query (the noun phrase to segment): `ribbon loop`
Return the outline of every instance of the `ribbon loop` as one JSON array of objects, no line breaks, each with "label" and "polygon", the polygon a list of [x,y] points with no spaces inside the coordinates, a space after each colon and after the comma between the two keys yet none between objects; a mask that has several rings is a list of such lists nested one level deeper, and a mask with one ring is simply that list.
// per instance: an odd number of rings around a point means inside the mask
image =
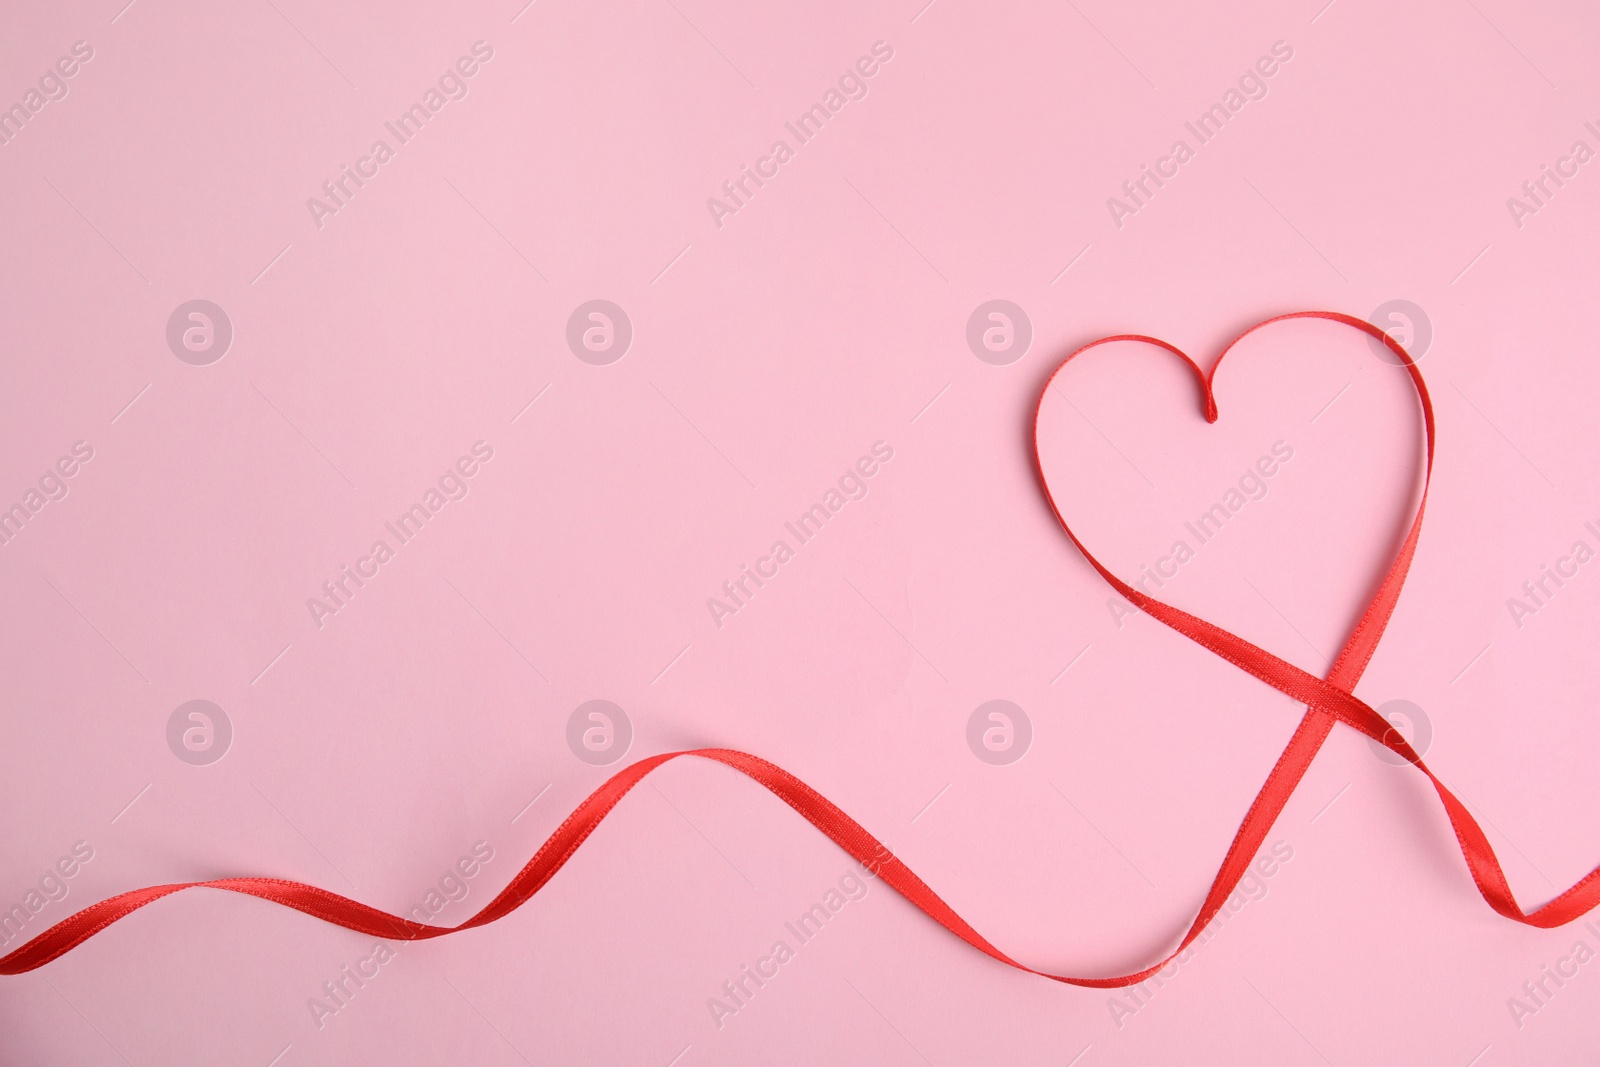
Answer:
[{"label": "ribbon loop", "polygon": [[1421,402],[1427,458],[1419,501],[1410,529],[1377,591],[1327,675],[1321,679],[1221,628],[1142,593],[1115,576],[1088,551],[1067,523],[1045,477],[1038,449],[1038,407],[1035,411],[1034,464],[1047,501],[1069,539],[1112,587],[1149,615],[1306,706],[1306,712],[1246,814],[1194,920],[1176,948],[1157,963],[1117,977],[1072,977],[1040,971],[1014,960],[986,940],[877,839],[835,805],[793,775],[758,757],[726,748],[660,754],[637,761],[612,776],[574,810],[497,897],[457,927],[437,927],[398,917],[312,885],[272,878],[235,878],[158,886],[126,892],[84,908],[0,959],[0,974],[20,974],[43,966],[122,918],[162,898],[188,889],[209,888],[258,897],[367,935],[398,940],[422,940],[487,925],[521,906],[555,875],[620,800],[649,773],[681,755],[708,759],[735,769],[768,789],[927,915],[968,944],[1001,963],[1066,984],[1102,988],[1132,985],[1163,969],[1198,937],[1236,887],[1337,720],[1399,753],[1429,779],[1441,801],[1479,893],[1497,913],[1520,923],[1547,928],[1569,923],[1600,903],[1600,867],[1542,907],[1525,913],[1517,903],[1488,840],[1465,807],[1426,766],[1418,753],[1352,691],[1372,658],[1395,607],[1417,547],[1435,452],[1435,417],[1424,380],[1406,350],[1376,326],[1337,312],[1307,311],[1278,316],[1252,327],[1228,344],[1208,373],[1168,342],[1140,335],[1120,335],[1091,342],[1067,356],[1048,379],[1039,399],[1073,359],[1094,348],[1116,341],[1147,343],[1177,356],[1192,370],[1201,391],[1203,416],[1211,423],[1219,418],[1212,380],[1223,358],[1245,337],[1271,324],[1296,319],[1322,319],[1352,327],[1388,346],[1407,370]]}]

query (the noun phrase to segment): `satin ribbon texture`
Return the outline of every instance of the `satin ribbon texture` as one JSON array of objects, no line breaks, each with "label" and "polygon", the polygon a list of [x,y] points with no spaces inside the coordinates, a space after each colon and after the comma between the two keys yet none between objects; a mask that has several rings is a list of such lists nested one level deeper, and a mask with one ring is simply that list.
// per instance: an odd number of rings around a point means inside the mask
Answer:
[{"label": "satin ribbon texture", "polygon": [[1394,610],[1417,549],[1435,454],[1435,416],[1424,378],[1404,348],[1376,326],[1338,312],[1306,311],[1272,317],[1244,331],[1224,348],[1208,372],[1167,341],[1140,335],[1116,335],[1091,342],[1068,355],[1046,381],[1039,400],[1075,359],[1112,342],[1136,342],[1166,351],[1192,372],[1205,420],[1215,423],[1220,415],[1213,386],[1216,370],[1243,338],[1288,320],[1311,319],[1341,324],[1384,343],[1406,370],[1418,396],[1427,451],[1422,490],[1410,528],[1377,591],[1325,678],[1318,678],[1226,630],[1147,595],[1107,570],[1073,531],[1049,485],[1039,455],[1039,405],[1035,408],[1033,449],[1036,472],[1045,497],[1068,538],[1109,585],[1139,609],[1306,707],[1305,714],[1247,813],[1189,929],[1167,956],[1136,972],[1112,977],[1073,977],[1039,971],[1008,956],[983,937],[868,831],[807,784],[770,762],[739,751],[712,748],[660,754],[636,761],[607,780],[576,808],[496,898],[457,927],[438,927],[411,921],[311,885],[273,878],[245,877],[163,885],[125,892],[78,911],[0,959],[0,974],[21,974],[45,965],[136,910],[168,895],[202,887],[259,897],[372,937],[409,941],[429,939],[490,924],[524,904],[556,874],[608,814],[647,775],[669,761],[687,756],[711,760],[739,771],[768,789],[937,923],[979,951],[1004,964],[1066,984],[1102,988],[1126,986],[1153,976],[1196,940],[1233,891],[1327,737],[1339,722],[1360,732],[1401,756],[1431,783],[1455,832],[1467,869],[1486,903],[1503,917],[1547,929],[1573,921],[1600,903],[1600,867],[1541,907],[1526,912],[1516,901],[1486,836],[1464,806],[1429,769],[1411,745],[1352,691],[1372,658]]}]

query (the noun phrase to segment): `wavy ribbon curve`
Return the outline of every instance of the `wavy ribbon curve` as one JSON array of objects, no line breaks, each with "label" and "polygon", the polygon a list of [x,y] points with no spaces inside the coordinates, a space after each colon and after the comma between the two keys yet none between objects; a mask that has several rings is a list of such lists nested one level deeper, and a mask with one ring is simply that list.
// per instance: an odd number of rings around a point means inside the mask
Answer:
[{"label": "wavy ribbon curve", "polygon": [[[1405,349],[1376,326],[1339,312],[1305,311],[1276,316],[1250,327],[1226,345],[1208,373],[1172,344],[1144,335],[1117,335],[1090,342],[1065,357],[1044,383],[1034,415],[1034,466],[1046,500],[1070,540],[1108,584],[1144,612],[1306,706],[1307,711],[1247,813],[1194,920],[1178,946],[1158,962],[1139,971],[1115,977],[1073,977],[1041,971],[1013,959],[986,940],[874,836],[806,783],[766,760],[737,750],[712,748],[660,754],[634,762],[603,783],[570,814],[500,894],[457,927],[437,927],[399,917],[312,885],[281,879],[250,877],[162,885],[122,893],[76,912],[0,959],[0,974],[19,975],[49,963],[122,918],[159,899],[191,888],[213,888],[265,899],[363,934],[394,940],[425,940],[493,923],[522,905],[554,876],[623,797],[655,768],[684,755],[709,759],[739,771],[772,792],[924,913],[973,947],[1003,964],[1059,982],[1082,987],[1113,988],[1137,983],[1160,971],[1193,943],[1229,897],[1336,722],[1342,722],[1398,753],[1428,778],[1442,802],[1475,885],[1490,907],[1503,917],[1547,929],[1570,922],[1600,904],[1600,866],[1546,904],[1526,913],[1516,901],[1487,837],[1468,811],[1385,719],[1351,692],[1374,654],[1395,607],[1417,547],[1435,455],[1435,415],[1423,377]],[[1224,358],[1243,338],[1270,325],[1292,319],[1323,319],[1352,327],[1382,342],[1402,361],[1417,391],[1425,428],[1426,460],[1422,489],[1411,526],[1384,579],[1325,679],[1316,677],[1220,627],[1154,599],[1111,573],[1074,534],[1049,486],[1039,452],[1039,416],[1046,392],[1073,359],[1105,343],[1132,341],[1156,346],[1183,361],[1195,375],[1208,423],[1219,419],[1213,380]]]}]

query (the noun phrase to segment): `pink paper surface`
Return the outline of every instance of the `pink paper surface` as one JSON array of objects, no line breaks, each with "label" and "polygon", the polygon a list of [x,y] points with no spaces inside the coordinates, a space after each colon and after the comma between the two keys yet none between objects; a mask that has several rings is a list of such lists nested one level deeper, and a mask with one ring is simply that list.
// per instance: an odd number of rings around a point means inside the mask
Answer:
[{"label": "pink paper surface", "polygon": [[[284,876],[451,925],[487,903],[584,795],[631,758],[681,747],[735,746],[782,764],[855,816],[999,947],[1034,966],[1088,976],[1142,968],[1180,935],[1301,709],[1120,602],[1055,527],[1032,475],[1028,426],[1039,387],[1062,354],[1105,333],[1157,334],[1203,361],[1257,319],[1304,307],[1375,316],[1419,355],[1439,410],[1439,468],[1415,570],[1359,696],[1392,716],[1481,819],[1524,906],[1540,904],[1600,861],[1596,640],[1600,542],[1595,435],[1600,13],[1577,3],[1027,4],[736,5],[698,0],[368,5],[114,1],[5,7],[0,56],[0,218],[0,507],[17,507],[0,548],[5,742],[0,753],[0,906],[14,910],[5,951],[88,903],[142,885],[242,875]],[[1600,1058],[1600,921],[1540,932],[1499,919],[1478,897],[1426,782],[1339,727],[1274,829],[1246,893],[1187,962],[1138,994],[1067,988],[1000,967],[920,915],[769,794],[722,767],[677,761],[642,784],[535,900],[488,929],[393,948],[259,901],[201,890],[160,901],[34,974],[0,980],[0,1060],[18,1064],[770,1063],[975,1064],[1589,1064]],[[1119,575],[1176,571],[1154,592],[1321,674],[1359,612],[1410,514],[1420,431],[1405,377],[1350,330],[1297,322],[1251,338],[1219,376],[1220,423],[1205,425],[1188,375],[1157,352],[1125,345],[1076,363],[1042,408],[1045,465],[1084,538]],[[813,939],[788,928],[833,889],[844,902]],[[1235,489],[1242,504],[1204,541],[1186,528]],[[833,490],[840,505],[804,541],[789,528]]]}]

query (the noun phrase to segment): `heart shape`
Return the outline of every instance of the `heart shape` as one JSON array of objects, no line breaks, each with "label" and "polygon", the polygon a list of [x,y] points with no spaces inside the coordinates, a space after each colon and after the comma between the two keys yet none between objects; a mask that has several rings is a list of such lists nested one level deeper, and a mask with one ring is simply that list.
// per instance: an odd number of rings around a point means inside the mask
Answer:
[{"label": "heart shape", "polygon": [[[1321,677],[1367,606],[1413,520],[1422,455],[1415,388],[1399,365],[1366,357],[1366,338],[1336,322],[1285,322],[1253,334],[1212,369],[1216,349],[1186,357],[1145,341],[1102,342],[1044,380],[1079,340],[1063,347],[1027,383],[1042,401],[1037,422],[1038,463],[1074,534],[1114,575],[1143,592],[1246,638]],[[1061,560],[1080,627],[1110,621],[1123,657],[1133,652],[1123,637],[1152,623],[1069,552]],[[1052,524],[1047,498],[1034,530],[1043,551],[1062,532]],[[1338,391],[1340,398],[1331,416],[1309,423]],[[1243,679],[1224,680],[1236,693],[1253,688]],[[1253,320],[1244,320],[1216,342],[1218,346]],[[1184,717],[1198,731],[1208,718]],[[1430,548],[1437,533],[1431,526],[1425,533]],[[1095,699],[1118,699],[1106,690]]]},{"label": "heart shape", "polygon": [[[1117,335],[1098,339],[1070,353],[1055,367],[1041,388],[1034,416],[1034,465],[1046,501],[1070,540],[1110,586],[1141,609],[1261,678],[1261,667],[1271,668],[1276,678],[1262,678],[1280,688],[1279,659],[1220,627],[1151,596],[1147,579],[1137,587],[1125,581],[1093,554],[1066,518],[1046,471],[1043,442],[1044,404],[1052,389],[1066,398],[1060,382],[1068,367],[1089,351],[1118,342],[1139,342],[1175,358],[1186,368],[1197,390],[1205,423],[1217,424],[1220,410],[1215,389],[1216,376],[1229,353],[1247,337],[1272,324],[1293,319],[1324,319],[1355,327],[1385,343],[1393,344],[1382,331],[1360,320],[1329,312],[1303,312],[1272,318],[1249,328],[1226,345],[1208,372],[1179,348],[1157,338],[1140,335]],[[1348,692],[1365,668],[1392,612],[1412,557],[1426,499],[1426,484],[1407,537],[1391,562],[1387,580],[1364,612],[1355,634],[1340,656],[1329,682]],[[1336,695],[1326,694],[1331,712],[1364,733],[1377,726],[1359,709]],[[1432,405],[1420,376],[1411,365],[1412,379],[1421,400],[1428,445],[1427,462],[1431,472],[1433,441]],[[1292,694],[1298,699],[1307,694],[1302,687]],[[1297,676],[1296,686],[1313,684]]]},{"label": "heart shape", "polygon": [[[1485,834],[1457,798],[1443,785],[1406,741],[1380,715],[1351,692],[1373,656],[1396,605],[1418,544],[1435,454],[1435,418],[1426,383],[1408,352],[1384,331],[1363,320],[1337,312],[1309,311],[1274,316],[1250,327],[1225,345],[1208,373],[1180,349],[1160,339],[1142,335],[1115,335],[1091,342],[1068,354],[1047,378],[1034,411],[1034,467],[1047,503],[1067,536],[1105,581],[1142,611],[1308,707],[1305,715],[1248,812],[1199,913],[1178,951],[1189,945],[1233,890],[1337,720],[1346,723],[1404,758],[1428,777],[1444,805],[1475,883],[1489,904],[1501,915],[1544,928],[1569,922],[1600,902],[1600,867],[1544,906],[1526,914],[1517,904]],[[1045,396],[1072,361],[1092,349],[1115,342],[1132,341],[1152,345],[1178,358],[1195,376],[1206,421],[1215,424],[1220,416],[1213,381],[1226,356],[1245,338],[1276,323],[1298,319],[1322,319],[1354,328],[1389,349],[1407,371],[1420,401],[1426,447],[1423,486],[1409,530],[1375,594],[1325,678],[1320,679],[1223,628],[1159,600],[1125,582],[1099,561],[1072,529],[1052,491],[1041,457],[1040,424]]]}]

